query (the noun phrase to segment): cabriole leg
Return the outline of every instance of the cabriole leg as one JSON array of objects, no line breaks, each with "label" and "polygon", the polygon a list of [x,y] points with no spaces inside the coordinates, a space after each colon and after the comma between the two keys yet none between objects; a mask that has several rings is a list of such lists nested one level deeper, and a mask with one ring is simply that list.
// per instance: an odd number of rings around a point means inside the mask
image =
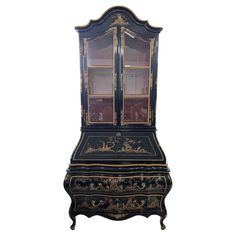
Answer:
[{"label": "cabriole leg", "polygon": [[76,215],[73,211],[74,207],[73,199],[69,210],[69,215],[72,221],[73,222],[71,226],[70,225],[71,230],[74,230],[75,229],[76,221]]},{"label": "cabriole leg", "polygon": [[76,216],[70,212],[69,215],[72,221],[73,222],[71,226],[70,225],[71,230],[74,230],[75,229],[76,221]]},{"label": "cabriole leg", "polygon": [[163,222],[166,217],[166,215],[162,215],[164,216],[161,216],[160,223],[162,231],[163,230],[166,228],[165,224]]},{"label": "cabriole leg", "polygon": [[75,229],[76,221],[76,217],[75,216],[71,217],[70,215],[70,219],[71,218],[73,222],[71,226],[70,225],[71,230],[74,230]]}]

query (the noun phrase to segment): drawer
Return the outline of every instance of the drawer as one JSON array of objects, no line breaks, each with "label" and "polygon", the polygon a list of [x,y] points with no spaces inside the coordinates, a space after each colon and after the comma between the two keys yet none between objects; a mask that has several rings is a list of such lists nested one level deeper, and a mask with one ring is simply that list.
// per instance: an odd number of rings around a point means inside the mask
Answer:
[{"label": "drawer", "polygon": [[165,193],[167,188],[166,176],[162,175],[148,176],[142,176],[137,176],[98,176],[72,176],[70,182],[70,191],[73,193],[91,193],[95,192],[114,193],[127,193],[134,192],[136,193],[141,192],[145,192],[149,193],[153,192],[158,193]]},{"label": "drawer", "polygon": [[93,211],[107,213],[112,213],[114,214],[119,213],[134,212],[138,212],[148,210],[155,210],[162,211],[162,208],[161,208],[163,196],[156,194],[147,195],[143,194],[127,195],[121,196],[103,195],[95,194],[91,195],[80,194],[74,195],[75,205],[75,211]]}]

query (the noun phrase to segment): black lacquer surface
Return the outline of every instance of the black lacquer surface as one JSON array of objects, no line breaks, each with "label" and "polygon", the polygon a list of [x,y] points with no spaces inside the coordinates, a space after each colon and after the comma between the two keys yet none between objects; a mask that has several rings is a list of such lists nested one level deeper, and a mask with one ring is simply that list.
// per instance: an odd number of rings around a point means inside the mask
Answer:
[{"label": "black lacquer surface", "polygon": [[[64,182],[64,186],[71,199],[71,205],[69,211],[69,215],[73,222],[71,229],[75,228],[76,216],[80,214],[88,216],[100,215],[113,220],[124,220],[136,215],[142,215],[146,217],[155,214],[160,216],[161,229],[165,228],[163,221],[167,215],[165,204],[165,198],[172,187],[172,183],[164,152],[160,146],[156,134],[156,96],[158,59],[158,36],[163,28],[150,26],[148,22],[139,20],[130,10],[124,7],[113,7],[104,13],[100,19],[91,21],[88,25],[81,27],[74,27],[79,34],[80,44],[81,96],[81,109],[82,117],[81,137],[72,155],[69,167]],[[102,90],[101,81],[107,81],[104,89],[106,98],[99,95]],[[97,54],[88,50],[88,43],[96,50]],[[136,46],[133,46],[133,37],[140,39]],[[132,107],[132,100],[134,95],[139,96],[133,100],[136,104]],[[98,60],[99,53],[104,56],[103,60]],[[125,39],[127,44],[129,48],[125,49]],[[143,45],[138,53],[136,49]],[[141,79],[145,75],[146,83]],[[108,81],[112,75],[113,82]],[[131,53],[124,56],[125,51]],[[105,48],[100,52],[100,46]],[[150,54],[150,61],[146,54]],[[111,41],[111,33],[114,41]],[[103,42],[102,37],[107,40]],[[113,46],[111,50],[110,41]],[[111,55],[113,55],[111,64]],[[90,59],[87,58],[92,55]]]}]

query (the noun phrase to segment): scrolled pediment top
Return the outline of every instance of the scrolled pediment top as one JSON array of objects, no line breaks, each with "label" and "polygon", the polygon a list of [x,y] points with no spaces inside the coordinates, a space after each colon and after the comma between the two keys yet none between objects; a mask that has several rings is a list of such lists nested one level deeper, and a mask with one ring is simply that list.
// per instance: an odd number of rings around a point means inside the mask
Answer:
[{"label": "scrolled pediment top", "polygon": [[95,20],[90,20],[90,21],[87,25],[83,26],[77,26],[75,27],[76,31],[80,32],[84,31],[88,31],[95,26],[102,25],[100,24],[105,24],[109,26],[127,26],[131,24],[135,24],[139,26],[144,28],[149,31],[158,33],[163,29],[160,27],[154,27],[149,24],[148,21],[144,20],[144,21],[139,19],[131,10],[125,7],[121,6],[116,6],[118,7],[113,7],[107,10],[99,19]]}]

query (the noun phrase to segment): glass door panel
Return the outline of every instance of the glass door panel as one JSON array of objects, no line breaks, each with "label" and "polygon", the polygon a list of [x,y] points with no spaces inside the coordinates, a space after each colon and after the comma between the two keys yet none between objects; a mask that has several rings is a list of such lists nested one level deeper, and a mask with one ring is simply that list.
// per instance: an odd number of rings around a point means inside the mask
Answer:
[{"label": "glass door panel", "polygon": [[126,123],[146,123],[148,119],[148,98],[124,98],[124,119]]},{"label": "glass door panel", "polygon": [[113,99],[111,98],[90,98],[89,101],[89,119],[91,123],[96,123],[103,122],[108,123],[112,122],[113,118]]},{"label": "glass door panel", "polygon": [[114,84],[115,86],[114,77],[114,58],[116,47],[116,32],[114,28],[111,31],[104,35],[94,39],[90,39],[86,41],[87,52],[86,56],[87,74],[87,83],[88,105],[88,115],[86,119],[88,124],[100,124],[98,123],[114,124],[115,117],[114,104]]},{"label": "glass door panel", "polygon": [[124,95],[148,95],[149,84],[148,83],[149,79],[148,78],[149,74],[149,70],[147,69],[138,70],[140,69],[126,69],[125,67],[123,74],[124,72]]},{"label": "glass door panel", "polygon": [[123,107],[122,124],[147,124],[149,121],[149,111],[150,83],[150,60],[151,42],[140,37],[135,35],[134,33],[127,29],[123,28],[122,31],[122,40],[121,44],[123,52]]},{"label": "glass door panel", "polygon": [[149,42],[136,37],[132,35],[132,32],[124,31],[124,39],[125,43],[124,48],[125,53],[124,54],[124,63],[125,67],[130,66],[149,66],[150,60],[150,44]]},{"label": "glass door panel", "polygon": [[109,68],[110,69],[102,68],[92,68],[94,69],[89,68],[88,71],[89,85],[88,83],[89,89],[89,93],[91,96],[94,95],[111,95],[112,97],[113,91],[113,69]]},{"label": "glass door panel", "polygon": [[113,34],[108,34],[97,38],[93,40],[88,41],[87,56],[87,65],[90,66],[113,66]]}]

